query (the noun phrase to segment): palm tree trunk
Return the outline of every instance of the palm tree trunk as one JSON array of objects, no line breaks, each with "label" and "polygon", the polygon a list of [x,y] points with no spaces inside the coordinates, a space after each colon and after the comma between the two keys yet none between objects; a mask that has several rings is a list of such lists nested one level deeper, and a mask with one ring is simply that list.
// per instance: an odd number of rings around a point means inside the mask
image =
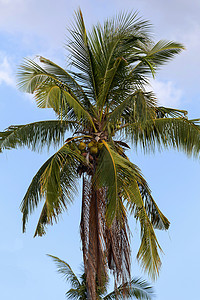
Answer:
[{"label": "palm tree trunk", "polygon": [[106,221],[106,188],[98,188],[96,184],[93,176],[83,175],[82,211],[81,217],[81,234],[83,255],[84,265],[86,277],[88,298],[92,300],[97,299],[96,290],[97,282],[99,287],[103,287],[107,274],[107,267],[114,272],[116,284],[122,282],[122,284],[130,279],[130,255],[129,232],[129,228],[125,214],[122,220],[118,220],[117,216],[109,228]]},{"label": "palm tree trunk", "polygon": [[103,241],[103,234],[104,230],[102,227],[103,213],[102,209],[104,209],[102,205],[102,194],[101,190],[96,190],[94,182],[92,175],[87,177],[83,174],[83,187],[82,204],[81,227],[81,235],[83,251],[83,256],[86,278],[87,285],[88,289],[88,295],[89,299],[96,299],[96,284],[101,287],[103,284],[106,274]]}]

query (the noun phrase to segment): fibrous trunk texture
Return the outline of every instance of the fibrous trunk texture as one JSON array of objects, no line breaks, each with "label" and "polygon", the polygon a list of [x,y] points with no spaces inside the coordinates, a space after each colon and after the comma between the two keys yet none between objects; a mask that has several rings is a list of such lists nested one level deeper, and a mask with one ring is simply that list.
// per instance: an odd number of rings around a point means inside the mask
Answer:
[{"label": "fibrous trunk texture", "polygon": [[93,300],[97,298],[97,283],[99,287],[103,287],[104,284],[107,277],[107,270],[108,268],[113,271],[116,282],[121,282],[123,283],[130,278],[130,255],[129,232],[126,215],[123,219],[118,220],[115,218],[111,226],[108,226],[106,220],[106,207],[107,203],[106,196],[106,188],[97,188],[92,176],[83,175],[82,211],[81,220],[81,233],[83,256],[86,279],[88,294],[88,298]]}]

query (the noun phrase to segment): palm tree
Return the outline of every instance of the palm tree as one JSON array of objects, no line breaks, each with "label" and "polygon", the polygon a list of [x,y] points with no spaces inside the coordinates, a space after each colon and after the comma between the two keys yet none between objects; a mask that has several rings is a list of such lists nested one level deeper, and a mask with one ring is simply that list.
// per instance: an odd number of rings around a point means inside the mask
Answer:
[{"label": "palm tree", "polygon": [[[97,299],[111,300],[114,299],[134,299],[132,298],[143,300],[151,300],[154,295],[153,288],[149,284],[149,283],[144,280],[140,278],[134,278],[129,282],[122,285],[118,287],[113,291],[107,294],[108,286],[108,277],[104,283],[103,287],[98,286],[97,282],[96,291]],[[71,287],[66,293],[66,297],[69,299],[85,300],[88,299],[87,292],[86,277],[84,272],[79,279],[75,274],[71,268],[69,264],[55,256],[49,255],[56,263],[58,272],[63,276],[66,281],[70,283]]]},{"label": "palm tree", "polygon": [[[96,277],[100,286],[108,268],[113,271],[117,284],[130,281],[130,253],[128,213],[134,216],[141,226],[141,242],[137,257],[144,269],[154,278],[158,275],[161,264],[159,253],[161,248],[156,237],[154,229],[167,230],[170,223],[159,209],[152,196],[150,189],[139,168],[129,160],[125,151],[130,148],[129,143],[135,148],[140,147],[146,152],[172,148],[184,151],[187,155],[199,156],[200,142],[200,128],[197,120],[188,120],[186,111],[159,106],[156,98],[152,91],[147,93],[146,89],[150,76],[155,76],[157,69],[171,59],[184,48],[181,44],[170,41],[160,41],[156,43],[150,38],[150,23],[138,17],[136,13],[122,13],[115,17],[95,26],[87,34],[81,10],[78,10],[75,16],[75,23],[70,31],[71,37],[68,42],[70,68],[64,69],[44,57],[39,57],[39,62],[26,58],[19,70],[18,76],[20,89],[34,95],[38,108],[52,108],[58,119],[22,125],[9,126],[5,131],[0,133],[0,150],[27,146],[35,151],[40,151],[45,147],[62,145],[60,149],[45,162],[34,177],[21,203],[21,209],[23,216],[23,232],[25,231],[28,218],[42,200],[44,203],[34,236],[41,236],[45,233],[46,225],[57,222],[60,215],[72,201],[79,178],[82,177],[82,200],[81,237],[84,263],[88,293],[93,300],[96,296]],[[72,131],[71,137],[65,139],[65,133]]]}]

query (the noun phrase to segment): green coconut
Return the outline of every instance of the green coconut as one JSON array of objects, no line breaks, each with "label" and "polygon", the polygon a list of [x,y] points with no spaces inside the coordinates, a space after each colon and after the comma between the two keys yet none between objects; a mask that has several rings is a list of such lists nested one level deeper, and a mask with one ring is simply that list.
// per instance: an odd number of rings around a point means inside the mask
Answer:
[{"label": "green coconut", "polygon": [[96,155],[98,152],[98,148],[96,146],[92,146],[91,148],[90,146],[90,152],[92,155]]},{"label": "green coconut", "polygon": [[80,144],[78,146],[79,150],[81,150],[81,151],[85,149],[86,148],[86,144],[84,142],[80,142]]},{"label": "green coconut", "polygon": [[94,141],[92,141],[88,144],[88,148],[90,148],[94,146],[95,145]]}]

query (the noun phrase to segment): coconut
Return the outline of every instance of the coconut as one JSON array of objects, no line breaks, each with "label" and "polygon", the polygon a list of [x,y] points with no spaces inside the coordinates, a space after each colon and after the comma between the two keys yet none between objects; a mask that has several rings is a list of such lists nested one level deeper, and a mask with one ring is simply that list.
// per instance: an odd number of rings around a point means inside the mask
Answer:
[{"label": "coconut", "polygon": [[96,146],[92,146],[90,149],[90,153],[93,155],[96,155],[98,152],[98,148]]},{"label": "coconut", "polygon": [[88,148],[89,148],[93,147],[95,143],[92,141],[88,144]]},{"label": "coconut", "polygon": [[78,147],[81,151],[85,149],[86,148],[86,144],[84,142],[80,142],[79,146]]}]

